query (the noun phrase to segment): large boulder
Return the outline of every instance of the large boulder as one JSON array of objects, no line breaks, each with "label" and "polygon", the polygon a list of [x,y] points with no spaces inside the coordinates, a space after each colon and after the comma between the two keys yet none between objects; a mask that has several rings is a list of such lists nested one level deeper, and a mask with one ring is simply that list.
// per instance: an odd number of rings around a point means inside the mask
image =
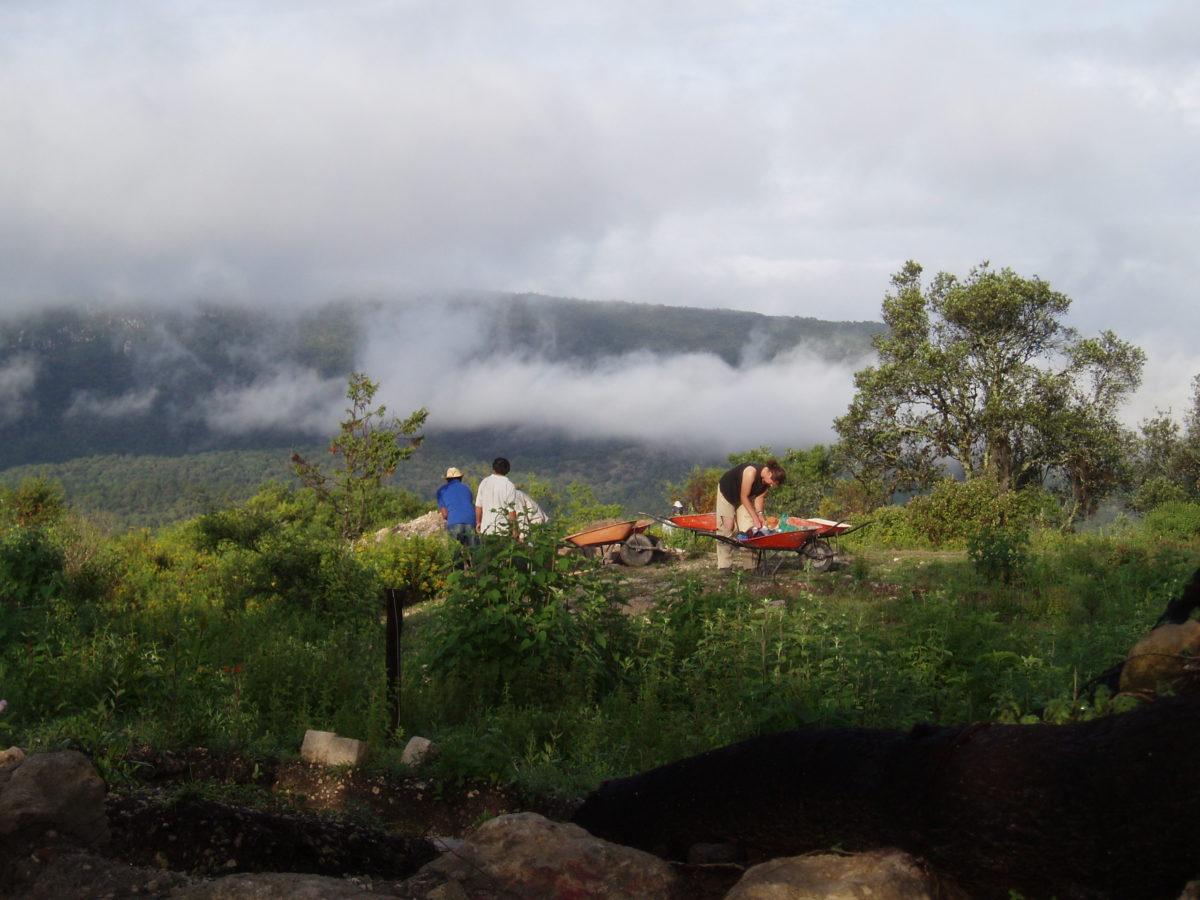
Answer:
[{"label": "large boulder", "polygon": [[73,837],[88,845],[102,845],[110,838],[105,806],[106,787],[87,757],[75,750],[28,756],[0,770],[0,836],[26,835],[35,836],[39,832],[53,831]]},{"label": "large boulder", "polygon": [[516,813],[491,819],[472,832],[461,846],[444,854],[402,885],[398,896],[415,900],[436,897],[445,900],[541,900],[556,900],[566,897],[582,900],[663,900],[672,897],[678,882],[669,864],[647,853],[598,840],[577,826],[554,822],[534,813]]}]

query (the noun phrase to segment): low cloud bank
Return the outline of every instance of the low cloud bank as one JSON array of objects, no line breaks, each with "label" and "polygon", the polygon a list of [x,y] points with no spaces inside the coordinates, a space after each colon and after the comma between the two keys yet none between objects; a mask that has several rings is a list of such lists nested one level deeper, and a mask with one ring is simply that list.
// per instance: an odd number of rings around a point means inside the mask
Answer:
[{"label": "low cloud bank", "polygon": [[[820,356],[817,347],[801,347],[767,360],[754,352],[754,335],[746,335],[745,363],[735,366],[710,353],[636,353],[605,357],[591,364],[551,361],[541,354],[517,350],[496,335],[476,309],[429,305],[381,312],[363,329],[368,338],[356,365],[381,386],[375,400],[401,419],[422,406],[430,411],[427,432],[496,428],[555,430],[570,438],[630,440],[724,454],[766,444],[777,451],[835,442],[834,419],[844,414],[854,395],[854,373],[874,361],[868,357],[835,363]],[[210,427],[228,434],[266,426],[307,430],[321,436],[332,434],[346,413],[345,378],[323,378],[309,370],[277,366],[254,384],[212,395],[201,411]],[[1131,429],[1163,410],[1180,422],[1191,405],[1192,377],[1200,371],[1200,354],[1188,348],[1161,343],[1141,344],[1148,356],[1142,387],[1118,414]]]},{"label": "low cloud bank", "polygon": [[747,335],[746,359],[760,360],[735,367],[709,353],[657,354],[642,352],[604,358],[591,365],[556,362],[494,346],[495,336],[484,331],[478,316],[434,310],[381,318],[368,329],[370,340],[363,355],[364,371],[381,384],[379,397],[399,416],[423,406],[430,410],[430,429],[497,427],[557,429],[573,438],[613,438],[704,449],[722,454],[764,444],[780,450],[833,441],[832,419],[844,412],[853,394],[853,372],[868,362],[832,363],[805,348],[765,361],[752,351],[753,336]]}]

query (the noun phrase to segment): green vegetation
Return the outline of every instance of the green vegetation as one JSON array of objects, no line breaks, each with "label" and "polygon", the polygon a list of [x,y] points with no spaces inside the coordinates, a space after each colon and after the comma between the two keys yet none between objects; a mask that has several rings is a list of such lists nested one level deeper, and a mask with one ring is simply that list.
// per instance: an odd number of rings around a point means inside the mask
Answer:
[{"label": "green vegetation", "polygon": [[[929,553],[920,504],[893,508],[888,529],[866,528],[843,540],[844,565],[824,577],[786,570],[774,582],[707,580],[707,572],[664,566],[625,571],[558,554],[562,527],[537,529],[528,544],[503,543],[487,565],[465,572],[456,569],[444,535],[346,542],[312,489],[273,485],[248,500],[163,530],[102,537],[71,513],[36,483],[0,497],[0,694],[9,704],[0,721],[0,740],[33,748],[82,747],[117,779],[131,747],[206,746],[218,751],[294,754],[306,728],[330,730],[372,741],[384,766],[411,733],[435,737],[443,747],[437,771],[445,779],[514,782],[532,790],[584,791],[601,778],[641,769],[751,735],[801,725],[911,726],[915,722],[1079,718],[1108,712],[1109,700],[1076,699],[1078,685],[1122,658],[1198,563],[1200,540],[1127,525],[1104,534],[1062,535],[1057,529],[989,530],[1009,510],[985,498],[975,505],[980,517],[947,541],[971,550]],[[391,730],[381,597],[384,587],[402,587],[420,601],[405,613],[399,732]],[[620,606],[648,587],[629,575],[649,578],[656,606],[634,613]]]},{"label": "green vegetation", "polygon": [[0,474],[0,485],[14,489],[29,481],[41,479],[59,485],[71,506],[114,532],[134,528],[157,528],[193,518],[207,511],[245,502],[266,482],[293,483],[295,478],[288,460],[291,451],[284,447],[271,450],[225,450],[175,457],[114,455],[92,456],[60,463],[17,466]]}]

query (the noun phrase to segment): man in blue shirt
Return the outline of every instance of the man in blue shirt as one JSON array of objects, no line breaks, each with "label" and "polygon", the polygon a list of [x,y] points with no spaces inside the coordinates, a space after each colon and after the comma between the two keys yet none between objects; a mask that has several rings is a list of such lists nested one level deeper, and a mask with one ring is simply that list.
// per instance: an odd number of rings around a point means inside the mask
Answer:
[{"label": "man in blue shirt", "polygon": [[465,547],[478,547],[479,540],[476,531],[476,518],[472,490],[462,482],[463,474],[457,467],[450,467],[445,474],[445,483],[437,490],[437,503],[439,511],[445,522],[448,534]]}]

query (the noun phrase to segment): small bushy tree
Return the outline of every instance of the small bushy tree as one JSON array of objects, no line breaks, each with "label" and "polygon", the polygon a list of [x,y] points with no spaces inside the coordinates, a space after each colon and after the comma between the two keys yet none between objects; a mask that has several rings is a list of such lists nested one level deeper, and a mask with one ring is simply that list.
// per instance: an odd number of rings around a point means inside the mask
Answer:
[{"label": "small bushy tree", "polygon": [[1048,507],[1046,494],[1032,489],[1016,492],[1007,490],[993,477],[980,477],[969,481],[943,480],[937,484],[931,494],[915,497],[905,507],[911,531],[932,548],[964,549],[971,537],[987,530],[1013,529],[1026,530],[1036,524],[1042,524]]},{"label": "small bushy tree", "polygon": [[42,475],[22,481],[16,488],[0,487],[0,524],[12,524],[37,527],[50,525],[62,519],[67,510],[65,492],[61,484]]},{"label": "small bushy tree", "polygon": [[292,457],[293,468],[303,484],[313,489],[321,500],[334,509],[342,539],[356,539],[375,518],[383,501],[384,480],[394,473],[399,463],[409,458],[422,439],[416,433],[426,421],[427,409],[419,409],[404,420],[386,419],[386,406],[372,407],[378,385],[361,373],[351,373],[347,395],[351,403],[338,435],[330,442],[329,453],[342,458],[340,467],[327,472],[295,452]]}]

